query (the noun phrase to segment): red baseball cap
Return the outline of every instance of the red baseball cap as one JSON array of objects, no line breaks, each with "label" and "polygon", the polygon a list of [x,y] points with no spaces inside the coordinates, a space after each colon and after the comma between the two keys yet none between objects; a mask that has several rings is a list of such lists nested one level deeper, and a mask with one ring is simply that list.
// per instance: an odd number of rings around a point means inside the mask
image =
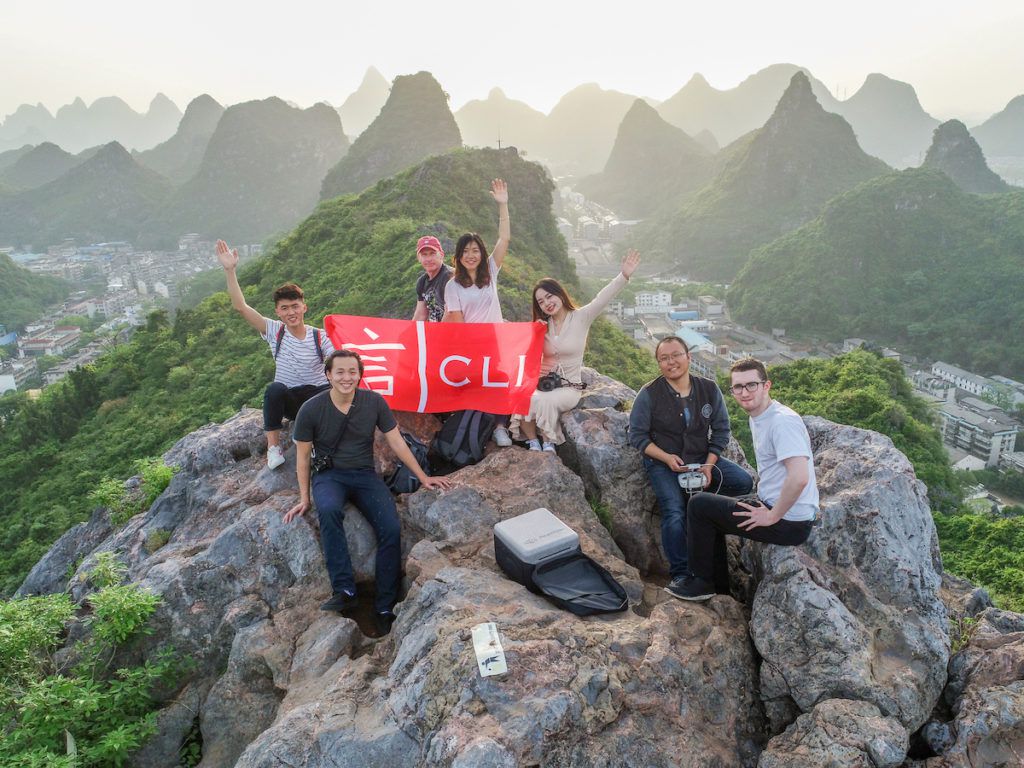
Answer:
[{"label": "red baseball cap", "polygon": [[423,236],[418,241],[416,251],[418,255],[424,248],[432,248],[444,256],[444,252],[439,240],[433,236]]}]

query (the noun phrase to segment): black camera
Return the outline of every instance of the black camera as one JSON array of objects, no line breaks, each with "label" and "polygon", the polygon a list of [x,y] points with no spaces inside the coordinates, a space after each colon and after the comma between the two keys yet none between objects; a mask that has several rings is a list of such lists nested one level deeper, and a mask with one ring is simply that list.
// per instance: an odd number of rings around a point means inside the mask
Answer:
[{"label": "black camera", "polygon": [[537,390],[543,392],[550,392],[563,386],[563,380],[561,376],[554,372],[550,372],[538,380]]},{"label": "black camera", "polygon": [[311,468],[313,473],[318,473],[333,468],[333,461],[331,455],[315,455],[311,457]]}]

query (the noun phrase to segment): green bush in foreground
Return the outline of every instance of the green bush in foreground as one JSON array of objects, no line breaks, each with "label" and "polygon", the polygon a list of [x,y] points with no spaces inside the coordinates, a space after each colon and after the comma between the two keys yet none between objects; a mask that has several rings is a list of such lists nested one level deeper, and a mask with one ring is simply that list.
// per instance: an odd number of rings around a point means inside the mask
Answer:
[{"label": "green bush in foreground", "polygon": [[158,685],[171,682],[178,668],[168,650],[139,666],[108,670],[116,651],[147,631],[147,624],[160,599],[132,584],[118,584],[124,570],[108,552],[89,575],[91,583],[103,585],[89,597],[91,636],[74,648],[69,661],[59,666],[52,655],[62,642],[68,622],[73,620],[77,608],[67,595],[53,595],[0,602],[0,713],[3,723],[0,740],[0,765],[12,768],[67,766],[77,768],[125,765],[130,754],[155,732],[155,704],[152,695]]}]

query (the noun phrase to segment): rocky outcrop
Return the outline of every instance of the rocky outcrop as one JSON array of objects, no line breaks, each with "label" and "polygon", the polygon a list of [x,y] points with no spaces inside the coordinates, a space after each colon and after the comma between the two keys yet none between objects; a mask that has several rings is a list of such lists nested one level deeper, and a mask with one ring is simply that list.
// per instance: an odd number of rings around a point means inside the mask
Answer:
[{"label": "rocky outcrop", "polygon": [[[376,765],[403,766],[663,766],[902,765],[914,731],[927,720],[915,742],[940,745],[915,753],[927,768],[967,765],[960,754],[1009,755],[1019,742],[1023,618],[988,609],[971,642],[949,665],[951,683],[943,699],[949,649],[945,607],[940,599],[941,565],[923,487],[892,443],[877,434],[807,418],[814,445],[824,521],[803,548],[745,544],[733,575],[749,580],[749,603],[722,595],[700,605],[672,600],[658,586],[656,505],[624,432],[632,390],[588,370],[585,405],[562,419],[568,439],[558,456],[515,448],[491,452],[481,463],[452,474],[453,488],[443,493],[424,490],[399,499],[405,565],[403,597],[391,635],[376,639],[364,612],[347,619],[317,609],[329,592],[314,514],[285,526],[281,514],[295,501],[294,464],[267,471],[259,413],[249,410],[185,437],[165,457],[182,468],[150,510],[105,537],[99,515],[80,532],[127,563],[131,578],[161,596],[153,635],[131,653],[146,655],[167,644],[194,662],[158,717],[159,732],[136,758],[136,766],[176,766],[178,748],[197,725],[202,735],[203,767]],[[543,505],[580,533],[583,550],[617,577],[629,596],[629,611],[612,615],[576,618],[503,576],[494,559],[493,524]],[[345,524],[362,596],[372,597],[374,538],[362,516],[350,508]],[[490,620],[497,624],[510,671],[484,678],[477,671],[470,629]],[[68,547],[55,549],[31,592],[49,588],[82,554]],[[402,427],[425,438],[436,425],[432,417],[401,414]],[[88,580],[74,577],[69,587],[82,599]],[[611,509],[611,534],[594,512]]]},{"label": "rocky outcrop", "polygon": [[814,449],[822,521],[804,547],[788,548],[751,544],[746,550],[759,584],[751,609],[751,635],[764,661],[761,668],[761,690],[775,732],[792,720],[793,704],[804,713],[825,699],[838,698],[865,700],[912,732],[925,722],[942,691],[949,652],[948,616],[939,596],[941,561],[924,485],[916,479],[910,462],[892,446],[890,439],[869,431],[839,426],[818,418],[805,418]]}]

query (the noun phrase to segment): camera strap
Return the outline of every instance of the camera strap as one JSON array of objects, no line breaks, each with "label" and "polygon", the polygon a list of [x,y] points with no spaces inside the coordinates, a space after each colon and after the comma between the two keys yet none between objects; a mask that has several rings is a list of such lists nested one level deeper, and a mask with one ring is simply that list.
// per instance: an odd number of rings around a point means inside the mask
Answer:
[{"label": "camera strap", "polygon": [[328,456],[333,460],[333,457],[341,443],[350,421],[355,404],[355,395],[354,397],[348,413],[344,415],[344,421],[342,426]]}]

